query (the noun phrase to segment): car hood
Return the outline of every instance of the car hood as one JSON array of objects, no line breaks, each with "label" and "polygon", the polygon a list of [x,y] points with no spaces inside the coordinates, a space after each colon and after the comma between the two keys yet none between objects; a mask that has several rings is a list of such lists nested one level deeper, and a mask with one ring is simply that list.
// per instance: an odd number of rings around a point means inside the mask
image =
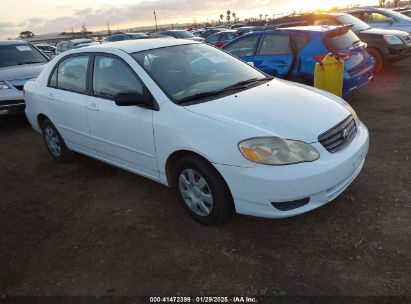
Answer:
[{"label": "car hood", "polygon": [[185,107],[187,110],[243,129],[248,137],[263,136],[276,136],[284,138],[304,141],[308,143],[317,142],[319,135],[325,132],[339,123],[350,115],[341,99],[329,93],[303,85],[276,79],[266,84],[262,84],[258,86],[242,92],[210,101]]},{"label": "car hood", "polygon": [[18,66],[15,66],[0,68],[0,80],[4,80],[8,81],[11,80],[28,79],[37,77],[46,65],[46,63],[41,63],[39,64],[30,64]]},{"label": "car hood", "polygon": [[385,29],[372,28],[359,32],[358,33],[359,36],[364,35],[374,35],[378,36],[385,35],[393,35],[402,37],[404,36],[408,36],[408,33],[404,31],[395,30]]}]

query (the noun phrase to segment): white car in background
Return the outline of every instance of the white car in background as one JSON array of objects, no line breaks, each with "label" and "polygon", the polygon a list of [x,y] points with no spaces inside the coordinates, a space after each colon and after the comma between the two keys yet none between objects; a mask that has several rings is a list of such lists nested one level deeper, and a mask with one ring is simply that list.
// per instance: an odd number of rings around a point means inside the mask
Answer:
[{"label": "white car in background", "polygon": [[196,220],[204,224],[221,224],[234,210],[238,213],[269,218],[279,218],[297,215],[319,207],[336,198],[360,174],[368,149],[369,137],[367,129],[347,103],[334,95],[303,85],[270,78],[241,61],[213,47],[193,41],[161,38],[119,42],[73,50],[56,57],[37,79],[26,84],[26,114],[34,129],[41,132],[51,156],[59,162],[71,160],[72,150],[141,175],[171,187],[175,186],[185,209]]}]

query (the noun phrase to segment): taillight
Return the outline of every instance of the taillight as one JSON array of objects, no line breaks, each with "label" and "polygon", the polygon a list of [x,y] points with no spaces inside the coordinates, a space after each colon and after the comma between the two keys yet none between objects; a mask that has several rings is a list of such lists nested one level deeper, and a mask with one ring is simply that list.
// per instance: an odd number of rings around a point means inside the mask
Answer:
[{"label": "taillight", "polygon": [[324,60],[324,58],[328,55],[317,55],[313,57],[315,59],[313,60],[320,61]]},{"label": "taillight", "polygon": [[338,54],[336,55],[337,59],[344,61],[350,59],[352,56],[352,54]]}]

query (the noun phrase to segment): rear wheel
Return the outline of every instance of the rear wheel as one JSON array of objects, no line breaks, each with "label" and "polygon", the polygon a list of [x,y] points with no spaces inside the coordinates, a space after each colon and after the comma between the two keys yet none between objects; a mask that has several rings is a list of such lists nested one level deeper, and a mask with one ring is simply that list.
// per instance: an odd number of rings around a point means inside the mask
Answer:
[{"label": "rear wheel", "polygon": [[384,64],[382,55],[381,54],[378,50],[370,48],[366,50],[370,55],[374,57],[375,61],[375,65],[374,72],[376,73],[380,71],[383,67]]},{"label": "rear wheel", "polygon": [[49,119],[45,119],[41,124],[42,133],[44,142],[48,150],[51,155],[56,161],[60,163],[64,163],[69,162],[72,158],[74,154],[73,152],[69,150],[65,143],[63,139],[56,128]]},{"label": "rear wheel", "polygon": [[218,225],[223,223],[228,220],[229,216],[233,213],[233,200],[228,187],[225,181],[215,168],[204,160],[196,157],[185,157],[177,161],[175,166],[174,175],[177,185],[177,191],[185,209],[196,221],[206,225]]}]

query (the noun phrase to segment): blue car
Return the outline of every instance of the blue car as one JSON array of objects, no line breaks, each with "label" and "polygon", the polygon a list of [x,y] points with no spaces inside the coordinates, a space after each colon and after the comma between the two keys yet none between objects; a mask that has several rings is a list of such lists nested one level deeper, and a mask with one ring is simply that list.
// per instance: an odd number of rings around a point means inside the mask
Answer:
[{"label": "blue car", "polygon": [[301,26],[253,32],[240,37],[227,44],[221,48],[231,54],[254,66],[267,74],[280,78],[287,79],[313,85],[315,64],[320,61],[330,52],[345,62],[343,90],[343,98],[367,84],[373,79],[374,60],[366,51],[367,45],[356,36],[350,26]]}]

